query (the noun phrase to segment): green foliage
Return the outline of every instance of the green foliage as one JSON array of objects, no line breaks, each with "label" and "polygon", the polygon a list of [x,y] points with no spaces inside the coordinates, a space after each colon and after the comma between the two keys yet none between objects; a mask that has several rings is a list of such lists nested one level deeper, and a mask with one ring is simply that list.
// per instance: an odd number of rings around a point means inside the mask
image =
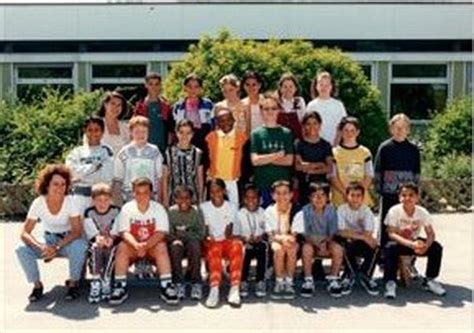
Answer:
[{"label": "green foliage", "polygon": [[436,116],[430,126],[428,133],[428,139],[426,145],[428,158],[436,160],[449,154],[456,153],[467,155],[471,155],[472,147],[472,98],[462,98],[454,101],[448,105],[445,111]]},{"label": "green foliage", "polygon": [[422,190],[423,204],[432,211],[466,211],[472,204],[472,162],[471,155],[454,152],[446,155],[435,157],[427,155],[422,163]]},{"label": "green foliage", "polygon": [[431,159],[423,161],[422,166],[422,174],[424,178],[431,179],[438,179],[455,181],[461,179],[468,179],[472,177],[472,160],[470,155],[460,154],[455,152],[435,159]]},{"label": "green foliage", "polygon": [[19,183],[32,180],[40,168],[48,163],[63,160],[64,153],[80,143],[82,125],[86,117],[92,114],[97,110],[101,92],[85,93],[80,93],[71,98],[52,90],[47,90],[43,99],[33,101],[30,105],[18,101],[9,103],[5,101],[0,103],[0,138],[2,143],[0,147],[0,182]]},{"label": "green foliage", "polygon": [[321,70],[328,70],[337,82],[338,98],[342,100],[349,114],[356,116],[360,119],[362,125],[361,142],[373,151],[386,136],[387,127],[386,118],[382,111],[379,91],[372,86],[357,63],[337,49],[319,48],[314,48],[311,43],[298,40],[287,42],[272,40],[266,42],[244,41],[233,36],[227,31],[222,31],[214,38],[207,36],[202,37],[199,43],[190,47],[189,53],[182,62],[173,65],[171,71],[166,78],[164,86],[165,94],[169,100],[176,101],[182,94],[182,82],[187,74],[194,72],[204,80],[203,93],[214,101],[218,101],[222,99],[218,81],[223,75],[231,73],[241,77],[247,69],[259,72],[263,77],[266,84],[262,90],[275,90],[280,76],[285,72],[289,71],[297,76],[301,87],[300,92],[308,103],[311,99],[309,89],[312,80],[317,72]]}]

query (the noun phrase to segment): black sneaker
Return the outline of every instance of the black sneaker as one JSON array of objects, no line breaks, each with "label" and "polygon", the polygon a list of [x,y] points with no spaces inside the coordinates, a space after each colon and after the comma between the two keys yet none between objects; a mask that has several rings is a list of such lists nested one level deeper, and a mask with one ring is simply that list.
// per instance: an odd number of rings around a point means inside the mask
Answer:
[{"label": "black sneaker", "polygon": [[128,293],[126,285],[120,284],[116,284],[113,289],[112,293],[110,297],[109,304],[114,305],[119,305],[123,303],[128,297]]},{"label": "black sneaker", "polygon": [[360,283],[369,295],[375,296],[379,295],[379,291],[377,283],[372,279],[369,278],[365,276],[364,276],[360,278]]},{"label": "black sneaker", "polygon": [[341,294],[345,296],[350,295],[352,291],[352,288],[354,284],[354,280],[353,278],[345,277],[347,278],[343,278],[340,283],[341,289]]},{"label": "black sneaker", "polygon": [[300,294],[302,297],[308,298],[312,297],[314,290],[314,282],[311,280],[306,280],[302,285],[301,289]]},{"label": "black sneaker", "polygon": [[65,297],[66,300],[73,300],[77,299],[80,295],[79,291],[79,287],[77,286],[69,286]]},{"label": "black sneaker", "polygon": [[40,288],[34,288],[31,293],[28,297],[29,302],[35,302],[42,298],[43,296],[43,287],[38,287]]},{"label": "black sneaker", "polygon": [[340,283],[338,279],[333,279],[329,281],[328,290],[328,291],[332,297],[336,298],[340,298],[342,295],[342,288]]},{"label": "black sneaker", "polygon": [[168,283],[165,288],[161,288],[161,297],[167,304],[171,305],[175,305],[179,303],[179,299],[177,289],[172,283]]}]

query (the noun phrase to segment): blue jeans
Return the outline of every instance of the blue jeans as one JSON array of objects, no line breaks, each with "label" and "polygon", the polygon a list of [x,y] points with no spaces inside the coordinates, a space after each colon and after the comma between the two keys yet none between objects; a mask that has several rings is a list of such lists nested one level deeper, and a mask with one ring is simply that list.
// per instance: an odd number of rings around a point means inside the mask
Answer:
[{"label": "blue jeans", "polygon": [[[59,250],[58,255],[69,259],[69,275],[71,280],[76,281],[80,280],[85,260],[86,260],[88,245],[86,241],[81,238],[77,238]],[[30,245],[21,245],[16,248],[17,256],[29,283],[34,283],[40,281],[40,275],[37,260],[42,259],[40,250]],[[62,238],[56,234],[44,234],[45,243],[49,245],[57,244]]]}]

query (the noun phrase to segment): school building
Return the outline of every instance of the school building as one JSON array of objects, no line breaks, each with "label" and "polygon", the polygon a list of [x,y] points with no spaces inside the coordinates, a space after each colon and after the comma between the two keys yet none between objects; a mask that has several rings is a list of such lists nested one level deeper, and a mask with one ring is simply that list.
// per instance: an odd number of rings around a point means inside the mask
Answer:
[{"label": "school building", "polygon": [[365,73],[382,93],[382,101],[388,116],[400,110],[410,110],[409,116],[423,123],[455,97],[470,94],[472,90],[472,21],[473,5],[468,1],[419,1],[400,4],[388,1],[353,1],[253,2],[249,1],[229,2],[203,1],[199,2],[179,1],[150,2],[146,1],[99,1],[95,3],[65,4],[12,3],[0,5],[0,99],[15,95],[21,98],[48,85],[62,89],[89,90],[140,85],[146,72],[155,71],[166,76],[171,64],[183,58],[189,45],[197,42],[202,34],[215,32],[224,27],[241,38],[260,40],[274,38],[289,40],[296,38],[311,41],[316,46],[327,46],[340,48],[361,64]]}]

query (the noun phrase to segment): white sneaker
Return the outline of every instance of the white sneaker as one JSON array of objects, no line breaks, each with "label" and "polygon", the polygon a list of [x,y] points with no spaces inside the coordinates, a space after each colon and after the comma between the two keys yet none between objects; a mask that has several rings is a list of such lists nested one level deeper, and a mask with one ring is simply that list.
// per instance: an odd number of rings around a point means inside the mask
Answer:
[{"label": "white sneaker", "polygon": [[241,304],[240,294],[240,290],[239,286],[232,286],[230,289],[228,297],[228,302],[231,306],[236,307],[240,306]]},{"label": "white sneaker", "polygon": [[395,299],[396,297],[396,290],[397,286],[395,281],[388,281],[385,285],[385,292],[384,294],[385,298],[391,299]]},{"label": "white sneaker", "polygon": [[283,298],[284,292],[285,287],[284,282],[279,282],[277,281],[274,286],[273,293],[272,291],[271,297],[272,299],[276,299],[278,300]]},{"label": "white sneaker", "polygon": [[211,287],[210,290],[208,297],[205,304],[207,308],[216,308],[219,302],[219,287],[217,286],[215,287]]},{"label": "white sneaker", "polygon": [[444,289],[440,283],[434,280],[427,280],[425,284],[423,285],[424,289],[433,293],[438,296],[443,296],[446,294],[446,290]]}]

